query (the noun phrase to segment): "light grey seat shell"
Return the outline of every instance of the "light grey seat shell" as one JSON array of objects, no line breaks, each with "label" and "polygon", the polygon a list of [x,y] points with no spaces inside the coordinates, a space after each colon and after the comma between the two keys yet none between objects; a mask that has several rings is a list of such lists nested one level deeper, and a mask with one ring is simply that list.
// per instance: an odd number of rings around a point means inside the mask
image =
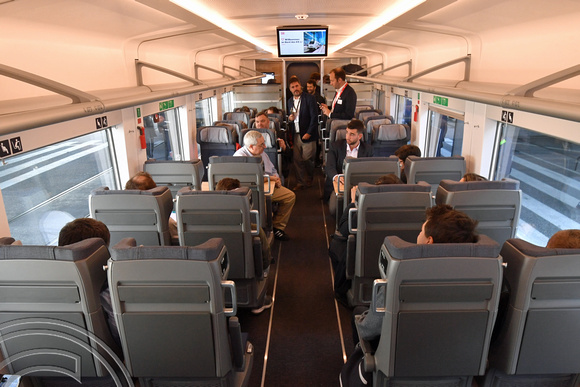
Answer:
[{"label": "light grey seat shell", "polygon": [[[419,245],[406,242],[397,237],[392,236],[385,238],[378,261],[382,279],[375,282],[372,310],[384,313],[379,344],[374,354],[369,353],[365,360],[365,368],[373,372],[375,385],[394,383],[401,378],[415,386],[431,386],[435,384],[471,387],[472,376],[485,374],[488,350],[498,306],[502,277],[502,260],[497,242],[481,234],[477,243],[462,243]],[[384,290],[385,304],[376,304],[376,293]],[[362,344],[367,350],[371,347],[366,342]]]},{"label": "light grey seat shell", "polygon": [[347,242],[347,278],[352,278],[352,285],[347,297],[351,305],[368,305],[371,300],[371,292],[374,280],[380,276],[377,258],[385,237],[391,235],[397,236],[408,242],[415,242],[425,219],[425,210],[431,206],[430,185],[423,182],[416,184],[399,184],[377,185],[365,183],[359,183],[357,193],[357,207],[351,210],[349,217],[357,219],[357,229],[352,229],[352,220],[349,224],[351,233]]},{"label": "light grey seat shell", "polygon": [[460,182],[449,180],[442,180],[437,190],[436,197],[436,204],[448,204],[478,221],[477,233],[488,235],[501,246],[508,239],[515,237],[520,214],[522,193],[519,187],[519,181],[508,179],[498,181],[484,181]]},{"label": "light grey seat shell", "polygon": [[[8,364],[2,373],[35,376],[69,376],[75,378],[100,377],[109,375],[105,364],[118,368],[112,358],[107,355],[106,347],[120,353],[111,335],[101,303],[99,293],[106,282],[106,275],[103,268],[110,256],[104,241],[99,238],[92,238],[63,247],[15,245],[9,239],[4,239],[0,249],[0,331],[1,356]],[[101,343],[88,339],[93,335],[100,339]]]},{"label": "light grey seat shell", "polygon": [[239,323],[235,315],[235,307],[229,310],[224,305],[224,288],[235,300],[235,289],[231,281],[226,281],[228,270],[227,251],[222,239],[211,239],[201,245],[189,247],[171,246],[150,247],[137,245],[134,239],[126,238],[113,247],[108,273],[113,309],[120,333],[125,362],[131,375],[140,379],[142,385],[168,385],[211,382],[215,385],[240,386],[246,385],[251,371],[253,356],[251,344],[242,340]]},{"label": "light grey seat shell", "polygon": [[173,200],[171,192],[165,185],[148,190],[110,190],[105,186],[92,191],[89,196],[89,205],[91,217],[104,223],[109,229],[111,236],[111,246],[126,237],[134,237],[139,244],[150,246],[171,245],[171,238],[168,223],[173,207]]},{"label": "light grey seat shell", "polygon": [[484,387],[500,385],[511,387],[525,385],[578,386],[580,382],[580,318],[580,249],[554,249],[537,246],[520,239],[509,239],[503,245],[501,254],[507,265],[504,271],[504,288],[509,289],[509,297],[502,301],[501,310],[505,317],[499,321],[497,340],[492,343],[489,359],[490,369],[486,375]]}]

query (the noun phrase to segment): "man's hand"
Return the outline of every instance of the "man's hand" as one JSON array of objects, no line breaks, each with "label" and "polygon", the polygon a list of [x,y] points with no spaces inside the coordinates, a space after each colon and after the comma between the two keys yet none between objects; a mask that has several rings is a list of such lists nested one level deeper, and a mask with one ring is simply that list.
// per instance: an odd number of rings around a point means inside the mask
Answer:
[{"label": "man's hand", "polygon": [[294,113],[291,113],[288,117],[288,121],[293,121],[295,120],[295,116]]},{"label": "man's hand", "polygon": [[351,198],[351,202],[353,203],[355,202],[356,192],[358,187],[359,186],[355,185],[351,188],[351,192],[350,194]]},{"label": "man's hand", "polygon": [[275,176],[270,176],[270,180],[274,182],[276,188],[280,188],[281,186],[281,181],[279,177]]},{"label": "man's hand", "polygon": [[285,142],[282,138],[278,138],[277,140],[281,150],[284,151],[286,150],[286,146]]},{"label": "man's hand", "polygon": [[311,137],[312,136],[308,133],[306,133],[303,137],[302,135],[302,140],[305,141],[309,140]]},{"label": "man's hand", "polygon": [[326,115],[326,116],[330,116],[331,112],[327,104],[323,103],[322,103],[318,106],[320,106],[322,113]]}]

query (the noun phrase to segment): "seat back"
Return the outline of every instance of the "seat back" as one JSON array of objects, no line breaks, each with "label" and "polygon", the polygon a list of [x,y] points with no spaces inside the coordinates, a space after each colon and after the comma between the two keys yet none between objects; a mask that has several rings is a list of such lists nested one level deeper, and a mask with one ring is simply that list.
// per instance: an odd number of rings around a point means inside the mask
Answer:
[{"label": "seat back", "polygon": [[328,119],[326,123],[326,129],[331,142],[333,142],[337,140],[336,136],[338,135],[335,133],[339,130],[346,130],[346,127],[350,120],[336,119]]},{"label": "seat back", "polygon": [[[460,385],[471,386],[471,376],[484,374],[493,325],[496,317],[502,278],[502,260],[497,242],[481,234],[477,243],[416,245],[392,236],[386,238],[382,247],[379,262],[385,295],[385,304],[376,306],[385,309],[380,340],[374,359],[376,364],[375,385],[382,385],[387,378],[410,378],[417,379],[413,386],[431,386],[435,384],[434,378],[448,380],[449,385]],[[420,379],[430,379],[422,383]]]},{"label": "seat back", "polygon": [[346,208],[351,201],[351,188],[363,182],[369,183],[373,183],[381,176],[389,174],[395,174],[398,178],[400,175],[400,170],[397,157],[373,157],[359,158],[345,157],[343,169],[345,177],[344,196],[344,203],[343,208]]},{"label": "seat back", "polygon": [[228,120],[241,121],[245,123],[247,128],[249,126],[251,115],[249,112],[236,111],[234,112],[227,112],[223,113],[223,120]]},{"label": "seat back", "polygon": [[249,187],[252,191],[252,209],[258,210],[260,213],[261,224],[265,229],[269,230],[271,226],[271,216],[268,216],[268,208],[266,202],[264,187],[264,169],[263,162],[261,157],[247,157],[241,156],[237,157],[231,156],[224,156],[220,157],[211,157],[209,161],[209,165],[208,169],[209,179],[208,179],[210,190],[214,190],[217,183],[222,179],[226,177],[235,178],[239,180],[242,186]]},{"label": "seat back", "polygon": [[388,115],[370,115],[372,116],[367,116],[363,122],[364,126],[365,124],[366,132],[370,135],[371,135],[373,131],[373,129],[377,128],[381,125],[385,125],[392,124],[393,120],[392,116]]},{"label": "seat back", "polygon": [[89,198],[89,205],[91,217],[104,223],[110,231],[112,245],[124,238],[131,237],[135,238],[139,244],[148,246],[171,245],[171,238],[168,223],[173,207],[173,201],[170,189],[164,185],[148,190],[110,190],[106,186],[91,191]]},{"label": "seat back", "polygon": [[240,354],[240,341],[228,334],[228,322],[226,316],[234,314],[235,308],[229,312],[224,305],[224,288],[233,290],[226,282],[229,261],[224,243],[219,239],[211,239],[201,245],[184,247],[175,246],[153,247],[138,246],[134,239],[127,237],[114,246],[109,263],[108,274],[113,309],[119,328],[125,361],[131,376],[142,378],[185,378],[192,380],[214,381],[215,385],[232,385],[236,371],[249,375],[250,360],[238,362],[238,367],[234,366],[235,353]]},{"label": "seat back", "polygon": [[180,246],[191,246],[199,244],[211,238],[216,237],[222,238],[229,252],[230,270],[229,278],[250,278],[256,276],[252,258],[246,262],[246,257],[253,257],[250,213],[251,191],[247,186],[231,191],[193,191],[187,188],[180,191],[176,203],[176,209]]},{"label": "seat back", "polygon": [[[238,135],[236,131],[226,126],[205,126],[197,129],[197,142],[199,145],[199,152],[200,152],[203,165],[208,166],[209,164],[209,158],[212,156],[231,156],[236,150],[236,145],[238,142]],[[206,172],[203,177],[203,181],[207,181],[208,177]]]},{"label": "seat back", "polygon": [[[347,125],[351,120],[332,120],[332,122],[329,130],[330,130],[329,134],[330,142],[332,143],[336,141],[346,139],[346,131]],[[362,141],[367,141],[368,136],[366,132],[364,132]]]},{"label": "seat back", "polygon": [[[8,245],[0,245],[0,339],[2,356],[7,363],[6,369],[0,368],[0,373],[15,374],[38,376],[60,376],[67,375],[77,379],[110,375],[96,355],[105,354],[104,347],[88,337],[94,334],[108,347],[118,351],[107,325],[99,295],[100,290],[106,282],[106,274],[102,269],[110,255],[104,241],[99,238],[93,238],[63,247]],[[112,360],[106,356],[106,363],[113,365]]]},{"label": "seat back", "polygon": [[416,184],[399,184],[377,185],[365,183],[360,183],[357,192],[356,230],[354,230],[356,244],[354,257],[347,255],[347,275],[353,279],[349,298],[352,305],[368,305],[371,300],[371,294],[373,281],[380,276],[377,260],[385,236],[396,236],[408,242],[415,242],[421,230],[425,217],[425,210],[432,206],[429,184],[422,182]]},{"label": "seat back", "polygon": [[520,213],[522,192],[519,188],[519,181],[508,179],[500,181],[486,181],[460,182],[449,180],[442,180],[437,190],[436,199],[436,204],[448,204],[479,222],[477,229],[478,233],[487,235],[501,245],[508,239],[515,237]]},{"label": "seat back", "polygon": [[425,157],[409,156],[405,161],[405,174],[407,179],[407,183],[413,184],[419,181],[424,181],[432,185],[432,193],[435,194],[439,185],[440,181],[445,179],[459,181],[465,173],[466,167],[465,159],[461,156],[445,157]]},{"label": "seat back", "polygon": [[372,110],[374,109],[372,105],[359,105],[355,106],[355,117],[359,119],[361,118],[358,118],[360,113],[364,111]]},{"label": "seat back", "polygon": [[375,156],[383,156],[387,157],[393,155],[398,148],[408,143],[411,138],[411,131],[409,125],[399,124],[382,124],[377,127],[373,127],[371,135],[373,149]]},{"label": "seat back", "polygon": [[196,190],[201,190],[201,181],[205,171],[203,163],[198,159],[187,161],[158,161],[153,159],[149,159],[144,163],[143,170],[149,173],[157,185],[168,186],[174,198],[179,189],[188,186]]},{"label": "seat back", "polygon": [[377,116],[382,115],[382,111],[377,109],[367,109],[361,111],[357,113],[355,113],[355,117],[365,123],[366,119],[373,116]]},{"label": "seat back", "polygon": [[230,127],[231,124],[232,126],[235,131],[239,140],[242,130],[247,128],[249,126],[248,125],[242,121],[234,120],[222,120],[220,121],[215,121],[212,126],[223,126]]},{"label": "seat back", "polygon": [[[495,375],[494,383],[501,381],[501,386],[531,385],[578,386],[580,367],[578,360],[580,356],[580,304],[580,249],[555,249],[540,247],[519,239],[509,239],[502,247],[501,254],[507,264],[504,273],[504,282],[509,290],[509,297],[504,306],[502,301],[502,312],[505,312],[505,320],[499,322],[497,339],[492,344],[489,358],[491,367],[505,373]],[[506,375],[517,375],[511,378]]]}]

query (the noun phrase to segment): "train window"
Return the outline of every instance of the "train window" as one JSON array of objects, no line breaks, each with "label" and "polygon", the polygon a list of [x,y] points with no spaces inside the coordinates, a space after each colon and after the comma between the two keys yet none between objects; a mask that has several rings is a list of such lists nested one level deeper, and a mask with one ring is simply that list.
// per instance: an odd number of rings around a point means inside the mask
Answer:
[{"label": "train window", "polygon": [[497,180],[507,177],[519,180],[522,191],[522,205],[517,233],[517,237],[543,247],[555,232],[564,229],[580,229],[580,144],[560,139],[504,123],[499,123],[498,153],[492,177]]},{"label": "train window", "polygon": [[100,131],[58,143],[5,159],[5,165],[0,167],[0,185],[11,232],[11,236],[25,244],[44,245],[57,245],[59,230],[68,222],[76,218],[89,216],[88,196],[91,190],[103,186],[107,186],[113,189],[118,188],[115,163],[112,157],[112,145],[110,129]]},{"label": "train window", "polygon": [[412,107],[412,99],[401,95],[396,95],[395,119],[395,123],[402,124],[411,125]]},{"label": "train window", "polygon": [[426,156],[447,157],[461,155],[463,139],[464,121],[463,116],[456,113],[440,110],[430,106],[429,111],[426,152]]},{"label": "train window", "polygon": [[196,124],[198,128],[203,126],[207,126],[211,125],[215,121],[217,121],[217,103],[215,97],[204,99],[196,102]]},{"label": "train window", "polygon": [[171,109],[144,117],[144,123],[146,139],[147,158],[161,160],[182,160],[182,150],[179,120],[179,109]]}]

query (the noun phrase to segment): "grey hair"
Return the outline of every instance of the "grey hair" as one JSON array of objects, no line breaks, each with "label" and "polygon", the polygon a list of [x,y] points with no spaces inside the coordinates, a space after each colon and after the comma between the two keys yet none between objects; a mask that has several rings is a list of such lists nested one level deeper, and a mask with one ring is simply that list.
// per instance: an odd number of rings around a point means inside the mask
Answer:
[{"label": "grey hair", "polygon": [[257,145],[258,141],[259,138],[262,137],[262,133],[258,132],[260,131],[253,130],[246,133],[243,140],[244,144],[244,146],[248,147],[251,145]]}]

